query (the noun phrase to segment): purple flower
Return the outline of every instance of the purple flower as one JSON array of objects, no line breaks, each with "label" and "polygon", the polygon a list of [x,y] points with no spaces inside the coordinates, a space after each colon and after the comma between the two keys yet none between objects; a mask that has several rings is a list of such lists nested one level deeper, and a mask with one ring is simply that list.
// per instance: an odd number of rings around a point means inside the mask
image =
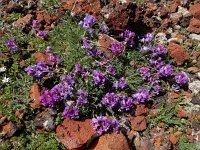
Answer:
[{"label": "purple flower", "polygon": [[139,89],[137,93],[132,95],[133,98],[136,99],[137,104],[142,103],[140,102],[145,102],[149,100],[149,89],[144,90],[146,89]]},{"label": "purple flower", "polygon": [[90,15],[86,15],[83,20],[84,21],[80,21],[79,25],[81,25],[84,29],[88,30],[89,33],[92,34],[94,30],[92,29],[92,25],[96,22],[96,18],[94,16]]},{"label": "purple flower", "polygon": [[126,30],[120,34],[119,37],[123,39],[124,39],[124,43],[125,45],[129,45],[131,47],[135,46],[134,45],[134,41],[133,40],[135,36],[135,33],[128,30]]},{"label": "purple flower", "polygon": [[180,86],[182,86],[188,82],[189,80],[188,76],[184,73],[182,72],[180,73],[179,73],[176,75],[175,76],[176,83]]},{"label": "purple flower", "polygon": [[18,52],[18,45],[16,39],[17,38],[11,38],[6,44],[6,46],[13,52],[11,53],[15,53],[14,54]]},{"label": "purple flower", "polygon": [[32,27],[34,28],[38,28],[40,24],[38,21],[39,20],[33,20],[32,23]]},{"label": "purple flower", "polygon": [[66,75],[68,76],[63,76],[61,80],[66,83],[70,85],[70,86],[74,86],[75,85],[75,81],[73,76],[71,75]]},{"label": "purple flower", "polygon": [[88,38],[84,36],[82,38],[83,46],[82,44],[81,48],[90,50],[93,49],[94,45],[93,44],[88,42]]},{"label": "purple flower", "polygon": [[65,119],[69,118],[70,119],[74,119],[75,118],[79,115],[79,111],[77,107],[75,106],[66,106],[63,112],[63,114],[62,114]]},{"label": "purple flower", "polygon": [[165,47],[163,46],[165,45],[158,44],[156,48],[152,49],[152,57],[154,57],[158,55],[160,56],[166,54],[167,52]]},{"label": "purple flower", "polygon": [[51,50],[51,46],[47,46],[45,51],[46,53],[50,53],[52,49]]},{"label": "purple flower", "polygon": [[114,56],[118,56],[122,53],[123,49],[123,47],[121,43],[117,41],[114,41],[110,43],[110,48]]},{"label": "purple flower", "polygon": [[143,43],[148,43],[152,41],[153,39],[153,35],[151,33],[147,33],[147,35],[146,33],[140,41]]},{"label": "purple flower", "polygon": [[107,34],[108,35],[109,34],[108,27],[104,22],[101,24],[100,31],[100,33]]},{"label": "purple flower", "polygon": [[81,64],[76,64],[75,67],[75,73],[78,74],[83,74],[84,72],[85,71],[81,68]]},{"label": "purple flower", "polygon": [[78,97],[77,102],[79,104],[84,104],[88,103],[88,102],[87,98],[88,94],[87,92],[81,89],[79,89],[77,93]]},{"label": "purple flower", "polygon": [[116,94],[112,92],[113,93],[107,93],[102,99],[102,104],[106,105],[111,108],[113,108],[118,105],[119,101],[119,96]]},{"label": "purple flower", "polygon": [[153,59],[150,60],[150,64],[154,66],[155,69],[159,69],[166,64],[163,62],[161,57],[160,56],[157,60],[153,60]]},{"label": "purple flower", "polygon": [[139,69],[139,71],[143,80],[150,82],[151,80],[151,70],[150,69],[146,67],[143,67]]},{"label": "purple flower", "polygon": [[49,58],[48,57],[48,62],[54,63],[58,65],[61,61],[61,59],[52,54],[51,54]]},{"label": "purple flower", "polygon": [[38,31],[36,35],[42,38],[46,38],[48,34],[48,32],[46,31]]},{"label": "purple flower", "polygon": [[114,118],[111,122],[111,128],[115,129],[113,130],[118,133],[120,129],[119,122],[115,119]]},{"label": "purple flower", "polygon": [[132,107],[133,109],[133,99],[131,97],[127,97],[123,95],[120,100],[120,106],[121,110],[126,111],[130,111],[131,109]]},{"label": "purple flower", "polygon": [[144,47],[141,47],[140,51],[143,53],[150,51],[151,48],[147,46],[142,46]]},{"label": "purple flower", "polygon": [[52,68],[48,66],[45,62],[40,62],[35,65],[28,66],[28,67],[24,69],[27,73],[28,75],[36,78],[41,78],[45,75],[51,71],[52,71]]},{"label": "purple flower", "polygon": [[124,89],[127,85],[126,79],[123,77],[121,77],[119,81],[114,81],[114,85],[112,86],[116,89]]},{"label": "purple flower", "polygon": [[101,135],[107,132],[108,131],[109,131],[111,124],[111,122],[107,119],[108,118],[104,116],[100,116],[96,118],[93,118],[92,121],[93,129],[99,133]]},{"label": "purple flower", "polygon": [[174,71],[171,65],[167,64],[168,65],[165,65],[159,69],[158,74],[160,77],[168,77],[172,76]]},{"label": "purple flower", "polygon": [[159,94],[161,88],[159,84],[159,81],[157,80],[155,80],[151,82],[152,91],[151,95],[154,96],[160,95]]},{"label": "purple flower", "polygon": [[56,104],[56,102],[52,96],[51,94],[53,94],[48,90],[47,90],[43,92],[40,97],[41,104],[46,107],[48,107],[55,108]]},{"label": "purple flower", "polygon": [[106,74],[104,73],[102,73],[97,70],[93,70],[93,74],[92,72],[93,76],[93,80],[94,84],[99,85],[104,85],[106,80],[105,76],[106,78]]},{"label": "purple flower", "polygon": [[107,73],[112,75],[113,76],[117,75],[116,74],[116,72],[113,68],[113,65],[109,64],[110,65],[106,66],[106,71]]}]

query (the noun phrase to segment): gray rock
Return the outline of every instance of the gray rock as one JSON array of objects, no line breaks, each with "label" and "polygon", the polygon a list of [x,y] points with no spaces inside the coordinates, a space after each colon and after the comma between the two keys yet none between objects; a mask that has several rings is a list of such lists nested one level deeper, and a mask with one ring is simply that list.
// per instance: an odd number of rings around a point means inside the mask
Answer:
[{"label": "gray rock", "polygon": [[56,113],[56,111],[52,109],[48,108],[47,109],[40,113],[36,116],[33,123],[36,128],[40,129],[44,129],[48,131],[51,131],[55,129],[54,118],[54,117]]},{"label": "gray rock", "polygon": [[198,94],[200,91],[200,80],[196,80],[190,83],[189,84],[189,89],[193,92],[191,93]]},{"label": "gray rock", "polygon": [[200,34],[190,34],[189,37],[194,40],[200,41]]}]

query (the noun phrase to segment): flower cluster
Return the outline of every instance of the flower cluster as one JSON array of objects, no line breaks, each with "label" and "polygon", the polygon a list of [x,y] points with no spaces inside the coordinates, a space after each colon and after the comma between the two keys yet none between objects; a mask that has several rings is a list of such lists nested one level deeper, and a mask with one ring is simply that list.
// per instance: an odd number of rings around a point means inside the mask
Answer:
[{"label": "flower cluster", "polygon": [[142,103],[140,102],[145,102],[149,101],[150,96],[149,89],[144,90],[146,89],[140,89],[136,92],[138,93],[136,93],[131,96],[135,99],[136,99],[137,104]]},{"label": "flower cluster", "polygon": [[151,81],[151,72],[150,68],[146,67],[143,67],[139,69],[139,71],[143,80],[148,81],[148,82]]},{"label": "flower cluster", "polygon": [[43,38],[43,39],[47,38],[48,34],[48,32],[43,30],[39,31],[38,31],[36,35],[39,37]]},{"label": "flower cluster", "polygon": [[52,54],[51,54],[49,58],[48,57],[48,62],[53,63],[57,65],[61,62],[61,59],[58,57]]},{"label": "flower cluster", "polygon": [[39,28],[40,24],[38,20],[33,20],[32,23],[32,27],[35,28]]},{"label": "flower cluster", "polygon": [[93,28],[92,30],[92,25],[96,22],[96,18],[94,16],[90,15],[86,15],[83,20],[84,21],[80,21],[79,25],[81,25],[84,29],[88,30],[89,33],[92,34],[94,30]]},{"label": "flower cluster", "polygon": [[106,74],[104,73],[102,73],[97,70],[93,70],[92,76],[93,74],[93,80],[94,84],[99,85],[104,85],[106,80],[105,76],[106,78]]},{"label": "flower cluster", "polygon": [[126,79],[123,77],[122,77],[118,80],[120,81],[114,81],[113,86],[115,89],[119,89],[123,90],[127,85]]},{"label": "flower cluster", "polygon": [[158,74],[160,77],[169,77],[173,75],[174,71],[172,66],[168,64],[166,65],[165,65],[159,69]]},{"label": "flower cluster", "polygon": [[94,118],[93,117],[92,122],[94,130],[98,132],[98,134],[102,135],[103,134],[109,131],[115,130],[113,131],[118,132],[120,128],[118,121],[115,119],[114,119],[110,121],[107,117],[103,116],[98,116],[100,117]]},{"label": "flower cluster", "polygon": [[188,82],[189,80],[188,76],[184,73],[180,72],[182,73],[178,73],[175,77],[176,83],[180,86],[182,86]]},{"label": "flower cluster", "polygon": [[132,109],[130,108],[133,108],[133,103],[132,105],[133,99],[131,97],[127,97],[127,96],[120,94],[122,93],[116,94],[112,92],[113,93],[106,93],[106,94],[102,99],[102,104],[106,105],[107,106],[112,109],[112,108],[119,107],[120,107],[120,109],[124,111],[128,111]]},{"label": "flower cluster", "polygon": [[77,107],[75,106],[66,106],[64,110],[62,115],[63,115],[64,118],[74,119],[74,118],[78,117],[79,113],[79,111]]},{"label": "flower cluster", "polygon": [[119,42],[118,41],[114,41],[110,43],[110,49],[114,56],[118,56],[122,53],[123,49],[123,45]]},{"label": "flower cluster", "polygon": [[37,64],[29,66],[28,67],[24,69],[27,73],[28,75],[36,78],[41,78],[51,71],[52,71],[52,67],[48,66],[45,62],[38,62]]},{"label": "flower cluster", "polygon": [[77,102],[79,104],[84,104],[88,103],[88,102],[87,98],[88,94],[87,92],[81,89],[79,89],[77,93],[78,97]]},{"label": "flower cluster", "polygon": [[119,37],[122,38],[125,45],[129,45],[131,47],[135,46],[134,45],[134,41],[135,33],[128,30],[123,31],[125,32],[120,33]]},{"label": "flower cluster", "polygon": [[6,46],[10,49],[13,54],[14,54],[18,52],[18,48],[19,48],[17,43],[16,38],[11,38],[6,44]]}]

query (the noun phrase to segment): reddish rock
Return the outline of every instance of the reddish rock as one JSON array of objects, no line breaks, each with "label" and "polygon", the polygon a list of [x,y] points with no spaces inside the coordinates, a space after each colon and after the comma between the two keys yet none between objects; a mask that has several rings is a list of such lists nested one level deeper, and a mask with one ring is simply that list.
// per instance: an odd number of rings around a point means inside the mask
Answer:
[{"label": "reddish rock", "polygon": [[158,125],[158,127],[163,128],[165,124],[163,122],[159,122]]},{"label": "reddish rock", "polygon": [[197,120],[199,120],[200,122],[200,114],[199,114],[196,116]]},{"label": "reddish rock", "polygon": [[152,146],[150,142],[150,139],[148,138],[144,138],[136,137],[134,140],[134,145],[136,150],[152,150],[153,147]]},{"label": "reddish rock", "polygon": [[47,64],[48,60],[49,56],[50,58],[50,54],[49,53],[45,53],[37,52],[33,54],[35,58],[37,63],[43,61],[41,62],[46,62]]},{"label": "reddish rock", "polygon": [[37,83],[34,83],[30,91],[30,99],[31,99],[29,103],[32,108],[40,108],[41,106],[40,97],[40,93],[41,95],[39,87]]},{"label": "reddish rock", "polygon": [[188,141],[191,143],[193,143],[194,139],[194,136],[192,135],[187,135]]},{"label": "reddish rock", "polygon": [[174,134],[170,134],[169,139],[171,143],[175,145],[178,141],[175,135]]},{"label": "reddish rock", "polygon": [[149,111],[149,109],[143,104],[138,104],[140,105],[136,105],[135,116],[146,115]]},{"label": "reddish rock", "polygon": [[103,15],[106,20],[107,23],[108,21],[108,26],[113,29],[117,31],[122,31],[128,24],[132,17],[136,16],[134,15],[136,10],[136,4],[129,0],[128,0],[123,3],[119,1],[121,0],[113,0],[106,6],[101,10],[102,15]]},{"label": "reddish rock", "polygon": [[197,33],[200,33],[200,19],[198,19],[192,18],[190,21],[189,27],[186,29],[190,32]]},{"label": "reddish rock", "polygon": [[130,150],[130,148],[127,141],[125,136],[121,133],[117,134],[118,133],[109,133],[111,134],[106,134],[100,137],[96,146],[90,150]]},{"label": "reddish rock", "polygon": [[26,26],[31,24],[31,22],[33,15],[29,14],[27,14],[27,15],[23,17],[18,19],[17,21],[13,22],[13,24],[11,24],[15,27],[20,28],[25,28]]},{"label": "reddish rock", "polygon": [[197,19],[200,19],[200,3],[195,3],[197,4],[191,5],[189,10],[192,15]]},{"label": "reddish rock", "polygon": [[138,116],[134,117],[130,117],[129,120],[130,121],[132,130],[138,131],[142,131],[146,129],[147,125],[147,124],[146,120],[144,116]]},{"label": "reddish rock", "polygon": [[188,60],[190,56],[189,55],[184,49],[185,48],[183,48],[179,45],[174,43],[170,43],[168,46],[169,55],[176,61],[177,65],[181,65],[187,60]]},{"label": "reddish rock", "polygon": [[68,150],[80,149],[84,149],[97,135],[97,133],[93,130],[92,126],[92,122],[91,119],[87,119],[84,121],[78,121],[67,119],[65,119],[63,123],[56,128],[56,132],[58,136],[57,135],[57,140],[63,143]]},{"label": "reddish rock", "polygon": [[61,0],[61,4],[62,10],[66,11],[67,10],[71,10],[75,2],[75,0]]},{"label": "reddish rock", "polygon": [[[106,57],[111,59],[112,58],[114,57],[110,49],[110,46],[111,42],[117,41],[117,40],[105,34],[101,34],[98,38],[98,44],[99,50],[103,51]],[[124,48],[124,45],[123,46]]]},{"label": "reddish rock", "polygon": [[177,116],[181,118],[187,118],[188,117],[187,112],[183,109],[179,107],[177,110]]},{"label": "reddish rock", "polygon": [[24,114],[23,110],[18,110],[14,113],[16,114],[14,115],[20,119],[22,119]]},{"label": "reddish rock", "polygon": [[161,139],[162,138],[159,137],[155,138],[154,143],[155,148],[156,147],[160,147],[162,143],[161,144]]},{"label": "reddish rock", "polygon": [[180,131],[176,131],[174,134],[177,138],[181,138],[183,134],[184,133]]},{"label": "reddish rock", "polygon": [[[98,18],[100,18],[101,4],[100,0],[77,0],[74,5],[72,10],[71,11],[72,16],[76,14],[89,13],[87,14],[93,15]],[[72,2],[68,2],[68,9],[73,3],[73,0],[72,1]]]},{"label": "reddish rock", "polygon": [[177,3],[173,3],[170,8],[169,8],[171,13],[173,13],[177,11],[179,4]]},{"label": "reddish rock", "polygon": [[187,128],[186,131],[187,135],[191,135],[192,133],[192,129],[191,128]]},{"label": "reddish rock", "polygon": [[7,125],[3,126],[3,129],[2,134],[7,137],[10,137],[14,135],[14,134],[17,130],[17,128],[15,124],[11,122],[10,121]]}]

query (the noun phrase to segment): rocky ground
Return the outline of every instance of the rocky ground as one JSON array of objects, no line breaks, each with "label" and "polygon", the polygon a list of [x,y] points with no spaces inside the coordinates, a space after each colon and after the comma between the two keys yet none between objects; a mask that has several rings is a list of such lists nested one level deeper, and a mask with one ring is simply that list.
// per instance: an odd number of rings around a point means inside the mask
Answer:
[{"label": "rocky ground", "polygon": [[[196,0],[145,1],[139,0],[135,1],[131,0],[63,0],[12,0],[1,0],[0,5],[0,117],[0,149],[4,150],[15,149],[63,149],[116,150],[130,150],[199,150],[200,148],[200,1]],[[114,56],[107,50],[112,41],[119,41],[118,35],[126,29],[134,32],[137,36],[135,39],[136,46],[140,44],[138,38],[147,33],[151,33],[154,37],[154,42],[165,45],[167,52],[166,60],[174,67],[174,70],[184,72],[189,78],[187,85],[182,88],[170,86],[172,84],[167,82],[162,93],[145,103],[136,104],[133,100],[134,108],[134,112],[125,115],[129,125],[122,128],[119,133],[111,132],[102,135],[93,129],[91,116],[75,119],[64,119],[59,109],[54,109],[50,107],[45,107],[41,101],[41,96],[46,89],[50,89],[49,85],[53,84],[57,81],[61,71],[70,72],[76,63],[87,61],[81,48],[82,42],[81,36],[86,32],[79,24],[86,14],[95,16],[99,22],[103,21],[109,27],[109,35],[103,34],[91,38],[97,39],[100,49],[108,59],[112,60]],[[41,79],[36,79],[29,76],[23,69],[28,66],[42,61],[48,63],[48,65],[57,69],[54,73],[50,73]],[[131,58],[127,60],[128,68],[134,68],[135,70],[145,62],[140,54],[138,59],[135,52]],[[15,37],[20,48],[20,54],[15,54],[10,51],[6,43],[9,39]],[[52,54],[43,52],[47,46],[52,46],[54,54],[62,59],[62,63],[58,65],[48,61]],[[48,36],[38,35],[38,29],[42,31],[48,32]],[[33,27],[33,20],[37,20],[38,25],[37,29]],[[137,86],[137,81],[131,81],[133,86]],[[127,72],[127,78],[130,78]]]}]

